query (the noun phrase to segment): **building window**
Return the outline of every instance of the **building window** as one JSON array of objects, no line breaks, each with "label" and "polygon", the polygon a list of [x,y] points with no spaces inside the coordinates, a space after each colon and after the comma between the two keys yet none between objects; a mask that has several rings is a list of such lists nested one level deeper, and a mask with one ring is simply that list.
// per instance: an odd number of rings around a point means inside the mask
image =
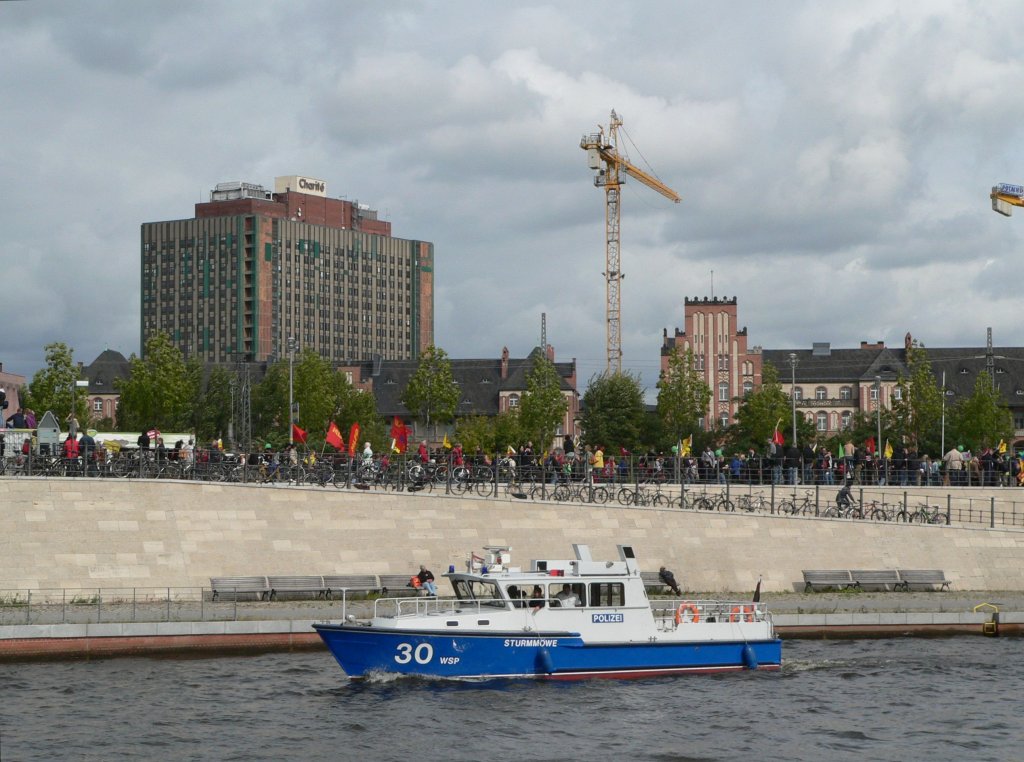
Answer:
[{"label": "building window", "polygon": [[511,394],[508,399],[508,404],[509,408],[518,408],[520,399],[518,394]]},{"label": "building window", "polygon": [[93,411],[98,413],[102,413],[103,409],[103,403],[101,399],[96,399],[93,403]]},{"label": "building window", "polygon": [[792,398],[798,401],[803,399],[803,393],[801,387],[794,387],[792,391]]},{"label": "building window", "polygon": [[818,412],[816,419],[816,427],[817,431],[822,432],[827,431],[828,418],[827,413],[823,412]]},{"label": "building window", "polygon": [[897,401],[902,400],[902,387],[898,386],[893,389],[892,398]]},{"label": "building window", "polygon": [[870,401],[877,401],[879,397],[879,391],[878,387],[872,386],[870,389]]},{"label": "building window", "polygon": [[718,360],[718,369],[722,371],[727,371],[729,368],[729,355],[719,355]]},{"label": "building window", "polygon": [[841,428],[845,430],[849,429],[851,425],[852,416],[849,411],[844,411],[841,416]]},{"label": "building window", "polygon": [[729,426],[729,413],[722,413],[720,417],[719,423],[721,428],[725,428]]},{"label": "building window", "polygon": [[744,381],[743,386],[743,393],[745,397],[750,395],[753,390],[753,382],[749,381]]},{"label": "building window", "polygon": [[824,386],[820,386],[815,389],[815,400],[824,400],[828,399],[827,394],[827,390]]},{"label": "building window", "polygon": [[848,400],[852,399],[852,389],[848,386],[843,386],[840,390],[840,400]]},{"label": "building window", "polygon": [[718,400],[724,402],[729,401],[729,386],[727,382],[721,382],[718,386]]}]

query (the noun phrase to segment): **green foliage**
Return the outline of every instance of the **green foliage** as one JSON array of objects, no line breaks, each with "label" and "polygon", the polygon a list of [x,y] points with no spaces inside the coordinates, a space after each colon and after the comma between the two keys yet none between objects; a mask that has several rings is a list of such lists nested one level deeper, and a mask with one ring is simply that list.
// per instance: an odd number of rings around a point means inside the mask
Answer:
[{"label": "green foliage", "polygon": [[454,379],[450,361],[444,350],[430,345],[424,352],[401,397],[401,401],[411,413],[428,427],[433,423],[447,423],[453,419],[461,394],[460,390]]},{"label": "green foliage", "polygon": [[[777,370],[770,362],[765,362],[762,369],[762,385],[744,397],[736,414],[736,424],[729,429],[730,443],[733,449],[744,450],[752,448],[759,452],[764,452],[777,424],[784,435],[787,446],[792,443],[792,401],[782,388]],[[797,413],[798,441],[803,442],[813,434],[813,426],[807,422],[802,413]]]},{"label": "green foliage", "polygon": [[191,359],[187,364],[187,370],[192,381],[193,387],[200,390],[195,399],[192,417],[192,429],[198,437],[197,441],[207,441],[214,438],[226,436],[232,416],[232,386],[237,384],[236,375],[233,371],[223,366],[212,366],[204,380],[202,365],[197,359]]},{"label": "green foliage", "polygon": [[[360,451],[364,442],[369,440],[376,452],[390,444],[383,421],[378,416],[373,396],[354,389],[344,376],[333,369],[330,363],[310,348],[294,359],[292,367],[293,400],[298,408],[297,425],[308,433],[307,445],[313,449],[322,449],[328,425],[332,420],[337,424],[347,445],[350,426],[354,422],[360,423]],[[253,430],[257,438],[278,447],[289,441],[290,427],[288,412],[289,388],[289,360],[281,360],[270,366],[262,381],[253,388],[252,395]]]},{"label": "green foliage", "polygon": [[561,389],[561,379],[553,363],[542,355],[537,355],[527,379],[527,390],[521,401],[519,416],[519,421],[524,438],[533,441],[536,452],[544,452],[553,446],[555,434],[559,425],[564,419],[567,403]]},{"label": "green foliage", "polygon": [[[88,401],[86,395],[75,388],[75,381],[81,378],[80,372],[73,358],[73,349],[62,342],[54,342],[44,346],[46,366],[38,371],[19,397],[22,407],[34,409],[38,421],[47,410],[53,412],[59,423],[63,423],[74,406],[77,419],[83,423],[89,420]],[[9,415],[15,411],[8,411]]]},{"label": "green foliage", "polygon": [[1008,441],[1013,437],[1013,420],[1012,413],[1002,401],[1000,394],[993,386],[992,378],[987,371],[982,371],[977,378],[971,396],[959,400],[952,411],[951,429],[954,441],[975,450],[982,448],[996,446],[1001,439]]},{"label": "green foliage", "polygon": [[478,448],[489,454],[504,453],[508,446],[516,446],[524,440],[520,417],[516,411],[512,410],[493,417],[481,416],[467,416],[457,420],[454,441],[462,442],[465,454],[474,454]]},{"label": "green foliage", "polygon": [[634,452],[641,447],[645,412],[644,393],[638,376],[628,372],[620,373],[605,373],[591,377],[583,399],[582,425],[585,442],[594,445],[603,445],[607,448],[623,447]]},{"label": "green foliage", "polygon": [[898,379],[902,398],[893,401],[891,414],[893,437],[920,452],[939,453],[941,437],[942,392],[939,388],[925,347],[915,342],[907,351],[907,363],[910,377]]},{"label": "green foliage", "polygon": [[667,370],[662,373],[657,385],[658,389],[657,412],[666,430],[676,441],[698,429],[699,420],[707,415],[708,407],[713,393],[694,366],[692,351],[688,349],[681,355],[674,346],[669,357]]},{"label": "green foliage", "polygon": [[130,376],[118,382],[120,394],[119,423],[121,430],[147,430],[151,428],[174,431],[188,428],[192,422],[194,403],[198,393],[195,374],[189,372],[181,352],[172,342],[167,332],[157,332],[147,341],[142,359],[134,354],[130,358]]}]

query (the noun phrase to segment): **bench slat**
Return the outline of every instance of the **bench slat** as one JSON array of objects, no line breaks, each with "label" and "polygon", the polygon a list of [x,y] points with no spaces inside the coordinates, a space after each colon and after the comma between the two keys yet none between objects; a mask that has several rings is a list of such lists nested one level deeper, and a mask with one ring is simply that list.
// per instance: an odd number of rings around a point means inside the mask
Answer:
[{"label": "bench slat", "polygon": [[933,587],[937,585],[943,590],[949,590],[950,582],[945,576],[944,571],[940,570],[897,570],[904,590],[909,590],[911,585]]},{"label": "bench slat", "polygon": [[815,587],[852,587],[855,583],[849,570],[803,570],[803,575],[805,583],[805,592],[812,592]]},{"label": "bench slat", "polygon": [[897,570],[851,570],[851,575],[855,585],[859,587],[872,586],[879,586],[888,591],[890,585],[894,589],[903,585]]},{"label": "bench slat", "polygon": [[263,600],[264,596],[271,591],[266,576],[236,576],[234,577],[222,577],[210,578],[210,583],[212,594],[212,600],[216,600],[221,594],[234,593],[237,598],[237,593],[256,593],[259,599]]},{"label": "bench slat", "polygon": [[268,577],[268,582],[270,589],[270,599],[274,600],[279,592],[292,593],[307,592],[316,593],[318,598],[326,592],[322,576],[276,575]]}]

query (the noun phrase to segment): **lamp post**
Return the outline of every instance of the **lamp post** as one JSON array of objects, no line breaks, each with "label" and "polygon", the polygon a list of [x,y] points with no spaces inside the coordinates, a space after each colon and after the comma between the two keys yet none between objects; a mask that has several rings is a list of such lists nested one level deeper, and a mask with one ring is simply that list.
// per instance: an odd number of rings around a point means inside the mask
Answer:
[{"label": "lamp post", "polygon": [[289,444],[294,445],[294,409],[293,396],[294,392],[293,383],[293,369],[294,353],[296,342],[294,337],[289,336],[287,340],[287,347],[289,355],[289,414],[288,418],[289,424],[288,428],[289,434]]},{"label": "lamp post", "polygon": [[796,408],[795,385],[795,370],[797,363],[797,358],[796,354],[791,352],[789,355],[791,366],[791,392],[792,414],[792,434],[793,446],[797,447],[797,417]]},{"label": "lamp post", "polygon": [[880,385],[881,381],[880,375],[876,375],[874,385],[876,393],[876,410],[877,438],[875,451],[876,455],[876,461],[878,465],[878,474],[880,480],[882,477],[882,458],[883,454],[881,432],[881,406],[882,402]]}]

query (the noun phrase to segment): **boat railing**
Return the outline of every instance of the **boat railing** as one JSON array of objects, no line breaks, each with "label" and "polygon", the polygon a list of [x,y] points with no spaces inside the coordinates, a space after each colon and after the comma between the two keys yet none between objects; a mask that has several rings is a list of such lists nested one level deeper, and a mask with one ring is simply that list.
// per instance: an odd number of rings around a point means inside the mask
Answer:
[{"label": "boat railing", "polygon": [[465,599],[442,597],[405,597],[403,598],[381,598],[374,601],[374,617],[396,618],[401,617],[463,613],[483,613],[508,609],[509,602],[501,599]]},{"label": "boat railing", "polygon": [[710,600],[680,600],[663,600],[651,601],[654,617],[660,629],[673,629],[677,626],[692,622],[772,622],[771,615],[765,602]]}]

